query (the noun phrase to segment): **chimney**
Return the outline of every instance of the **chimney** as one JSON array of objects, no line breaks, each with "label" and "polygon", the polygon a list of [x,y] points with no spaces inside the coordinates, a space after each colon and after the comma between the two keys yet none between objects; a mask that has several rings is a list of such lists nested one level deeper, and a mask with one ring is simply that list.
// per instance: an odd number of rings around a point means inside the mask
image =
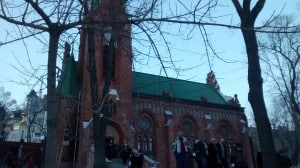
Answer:
[{"label": "chimney", "polygon": [[207,74],[206,83],[212,86],[215,90],[220,91],[220,88],[218,84],[213,71],[211,71]]}]

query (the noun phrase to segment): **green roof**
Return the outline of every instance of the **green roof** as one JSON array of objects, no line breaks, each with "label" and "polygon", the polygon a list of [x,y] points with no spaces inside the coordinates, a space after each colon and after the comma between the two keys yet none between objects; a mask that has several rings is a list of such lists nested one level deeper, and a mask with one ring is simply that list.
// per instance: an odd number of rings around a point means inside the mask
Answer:
[{"label": "green roof", "polygon": [[[201,97],[205,97],[208,103],[223,104],[223,105],[227,104],[226,100],[221,96],[221,94],[208,84],[206,84],[189,81],[155,75],[132,71],[132,92],[137,93],[148,95],[159,96],[163,96],[163,92],[167,92],[169,96],[174,98],[186,100],[196,101],[200,101]],[[79,87],[76,68],[76,63],[73,56],[70,56],[65,63],[65,67],[62,72],[57,88],[57,92],[59,96],[71,98],[78,98],[79,92]]]},{"label": "green roof", "polygon": [[61,96],[71,98],[78,98],[79,94],[79,90],[77,74],[76,67],[76,63],[73,56],[71,56],[66,60],[65,65],[65,66],[62,71],[59,82],[58,81],[57,92],[59,96]]},{"label": "green roof", "polygon": [[138,72],[133,72],[132,77],[132,88],[133,92],[142,94],[158,96],[162,96],[164,92],[168,92],[169,96],[175,98],[196,101],[200,101],[201,97],[205,97],[209,103],[224,104],[228,104],[225,100],[213,87],[208,84],[199,83],[195,82],[166,77],[154,75]]}]

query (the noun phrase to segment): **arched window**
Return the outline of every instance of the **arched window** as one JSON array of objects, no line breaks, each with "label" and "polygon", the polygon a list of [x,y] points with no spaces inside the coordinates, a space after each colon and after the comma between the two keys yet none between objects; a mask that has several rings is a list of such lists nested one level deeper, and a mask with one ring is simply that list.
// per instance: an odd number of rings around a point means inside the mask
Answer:
[{"label": "arched window", "polygon": [[230,138],[230,134],[229,129],[227,124],[222,124],[220,129],[221,137],[223,137],[225,139],[229,139]]},{"label": "arched window", "polygon": [[143,115],[139,117],[137,121],[137,131],[136,148],[146,154],[150,156],[153,154],[153,128],[154,130],[152,120],[148,115]]},{"label": "arched window", "polygon": [[182,131],[184,135],[188,137],[192,137],[194,134],[194,128],[192,122],[189,120],[184,120],[182,124]]}]

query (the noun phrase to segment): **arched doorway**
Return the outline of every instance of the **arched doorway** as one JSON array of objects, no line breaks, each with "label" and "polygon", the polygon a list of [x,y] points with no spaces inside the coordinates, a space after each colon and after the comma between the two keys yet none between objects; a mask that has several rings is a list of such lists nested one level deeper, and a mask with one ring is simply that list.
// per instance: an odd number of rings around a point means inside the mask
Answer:
[{"label": "arched doorway", "polygon": [[111,125],[107,125],[106,130],[106,134],[105,139],[106,143],[107,143],[112,140],[113,144],[118,145],[120,145],[120,135],[117,130],[116,128]]}]

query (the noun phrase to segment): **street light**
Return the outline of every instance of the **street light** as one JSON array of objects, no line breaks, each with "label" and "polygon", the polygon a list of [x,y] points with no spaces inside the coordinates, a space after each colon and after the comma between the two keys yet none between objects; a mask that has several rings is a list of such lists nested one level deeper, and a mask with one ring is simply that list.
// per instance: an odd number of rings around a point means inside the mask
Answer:
[{"label": "street light", "polygon": [[[120,99],[120,98],[117,92],[117,89],[112,89],[113,88],[109,89],[109,90],[108,94],[106,94],[103,100],[107,100],[106,99],[109,95],[116,96],[116,100],[119,101]],[[83,121],[83,128],[87,128],[93,121],[93,116],[89,121],[85,122],[87,121]],[[103,107],[104,101],[102,101],[101,104],[100,108],[96,111],[100,111],[100,113]],[[103,115],[102,113],[101,113],[99,115],[102,119]]]},{"label": "street light", "polygon": [[112,32],[112,28],[113,27],[109,26],[108,27],[104,29],[104,39],[108,44],[111,39]]}]

